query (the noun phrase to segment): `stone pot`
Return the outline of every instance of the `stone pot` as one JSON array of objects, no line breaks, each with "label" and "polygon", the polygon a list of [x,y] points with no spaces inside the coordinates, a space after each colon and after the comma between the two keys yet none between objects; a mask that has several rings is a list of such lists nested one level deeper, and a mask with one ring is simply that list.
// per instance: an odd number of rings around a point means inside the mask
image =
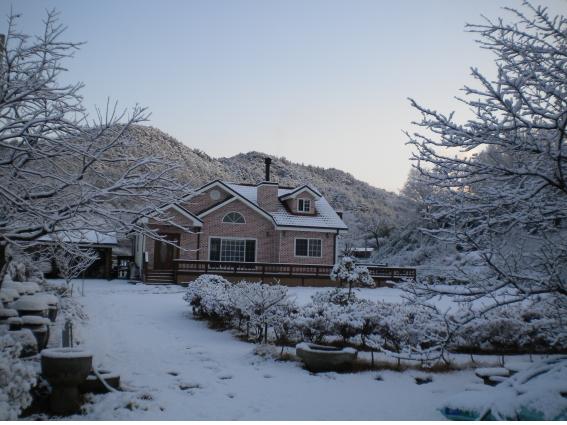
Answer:
[{"label": "stone pot", "polygon": [[20,296],[18,291],[14,289],[10,288],[5,288],[3,287],[0,291],[0,302],[5,303],[10,303],[18,299]]},{"label": "stone pot", "polygon": [[55,414],[64,415],[75,413],[80,410],[81,400],[78,386],[85,381],[92,367],[92,354],[81,349],[68,347],[64,348],[45,349],[41,353],[41,362],[42,374],[52,386],[52,391],[49,402],[50,408]]},{"label": "stone pot", "polygon": [[22,328],[26,329],[30,329],[36,338],[39,350],[46,348],[49,340],[49,319],[37,316],[22,316]]},{"label": "stone pot", "polygon": [[16,309],[20,316],[37,316],[46,317],[48,313],[49,307],[47,303],[40,297],[27,295],[23,296],[16,301],[11,304],[11,308]]},{"label": "stone pot", "polygon": [[58,314],[58,307],[56,306],[50,305],[48,311],[48,318],[49,318],[51,322],[55,322]]},{"label": "stone pot", "polygon": [[[105,393],[109,392],[105,385],[100,381],[97,375],[93,372],[91,372],[83,383],[79,387],[80,393],[97,393],[95,394]],[[120,386],[120,376],[107,370],[99,370],[98,372],[100,376],[104,379],[107,384],[111,387],[118,390]]]},{"label": "stone pot", "polygon": [[22,282],[21,285],[23,288],[25,293],[29,295],[32,295],[40,291],[41,291],[41,289],[37,283],[33,282]]},{"label": "stone pot", "polygon": [[25,290],[21,283],[19,282],[7,281],[9,282],[4,281],[2,285],[2,290],[9,289],[10,289],[14,290],[18,292],[18,296],[22,296],[25,294]]},{"label": "stone pot", "polygon": [[304,342],[296,345],[296,353],[303,361],[308,370],[315,372],[330,371],[338,371],[347,369],[351,367],[357,355],[357,351],[352,348],[339,348],[314,344]]},{"label": "stone pot", "polygon": [[11,317],[7,319],[7,323],[10,331],[13,331],[22,329],[23,322],[21,318],[19,317]]},{"label": "stone pot", "polygon": [[52,321],[50,322],[55,322],[58,313],[59,299],[54,295],[46,293],[39,293],[41,294],[36,294],[32,296],[34,300],[39,300],[47,304],[48,308],[48,312],[47,317]]},{"label": "stone pot", "polygon": [[0,324],[8,324],[8,320],[12,317],[18,317],[18,313],[17,310],[12,309],[0,308]]}]

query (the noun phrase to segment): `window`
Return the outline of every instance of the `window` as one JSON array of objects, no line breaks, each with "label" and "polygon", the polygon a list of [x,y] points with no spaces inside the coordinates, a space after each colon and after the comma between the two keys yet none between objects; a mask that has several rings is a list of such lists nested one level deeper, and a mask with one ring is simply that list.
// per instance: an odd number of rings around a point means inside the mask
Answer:
[{"label": "window", "polygon": [[215,189],[211,191],[209,195],[211,199],[211,200],[216,201],[220,200],[221,196],[221,194],[219,190]]},{"label": "window", "polygon": [[307,199],[298,199],[298,211],[301,212],[310,212],[310,208],[311,200]]},{"label": "window", "polygon": [[256,241],[249,239],[236,239],[210,238],[209,257],[211,261],[243,262],[255,262]]},{"label": "window", "polygon": [[321,239],[295,239],[295,256],[314,257],[322,257],[322,243]]},{"label": "window", "polygon": [[226,214],[223,219],[223,223],[227,223],[244,224],[245,222],[244,218],[240,213],[236,212],[231,212],[227,214]]}]

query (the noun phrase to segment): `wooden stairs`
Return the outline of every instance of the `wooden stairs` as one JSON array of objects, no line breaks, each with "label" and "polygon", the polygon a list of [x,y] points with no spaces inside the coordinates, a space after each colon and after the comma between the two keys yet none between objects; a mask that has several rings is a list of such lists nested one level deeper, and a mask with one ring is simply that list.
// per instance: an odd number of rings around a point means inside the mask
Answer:
[{"label": "wooden stairs", "polygon": [[174,271],[172,270],[150,270],[152,271],[147,271],[145,276],[144,283],[149,284],[175,284]]}]

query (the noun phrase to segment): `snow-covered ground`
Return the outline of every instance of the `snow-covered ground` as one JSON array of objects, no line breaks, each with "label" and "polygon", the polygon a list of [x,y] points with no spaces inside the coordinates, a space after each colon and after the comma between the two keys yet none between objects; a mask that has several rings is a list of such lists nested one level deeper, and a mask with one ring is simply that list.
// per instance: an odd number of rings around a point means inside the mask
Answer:
[{"label": "snow-covered ground", "polygon": [[[210,330],[205,322],[192,319],[190,310],[182,298],[183,288],[175,286],[156,286],[134,285],[121,281],[87,280],[84,296],[76,295],[90,318],[76,330],[85,347],[94,353],[96,365],[120,373],[126,392],[95,396],[88,408],[88,419],[141,419],[230,420],[234,419],[315,420],[444,419],[437,410],[448,396],[462,390],[467,385],[480,382],[471,370],[432,374],[433,382],[418,386],[413,379],[425,373],[414,370],[404,372],[380,371],[340,374],[333,373],[311,374],[294,361],[278,361],[255,354],[256,345],[240,341],[232,333]],[[398,290],[385,288],[364,291],[365,296],[387,300],[401,299]],[[299,302],[307,302],[314,288],[291,288]]]}]

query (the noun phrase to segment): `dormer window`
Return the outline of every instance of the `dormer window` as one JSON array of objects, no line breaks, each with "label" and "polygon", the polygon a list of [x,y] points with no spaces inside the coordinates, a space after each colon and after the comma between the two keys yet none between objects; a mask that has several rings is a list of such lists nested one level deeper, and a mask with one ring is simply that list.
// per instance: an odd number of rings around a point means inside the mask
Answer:
[{"label": "dormer window", "polygon": [[298,212],[307,212],[307,213],[311,211],[311,200],[309,199],[300,199],[302,198],[298,199],[298,203],[297,206]]},{"label": "dormer window", "polygon": [[229,213],[225,215],[223,219],[223,223],[242,224],[246,223],[245,222],[244,218],[240,213],[236,212],[229,212]]}]

